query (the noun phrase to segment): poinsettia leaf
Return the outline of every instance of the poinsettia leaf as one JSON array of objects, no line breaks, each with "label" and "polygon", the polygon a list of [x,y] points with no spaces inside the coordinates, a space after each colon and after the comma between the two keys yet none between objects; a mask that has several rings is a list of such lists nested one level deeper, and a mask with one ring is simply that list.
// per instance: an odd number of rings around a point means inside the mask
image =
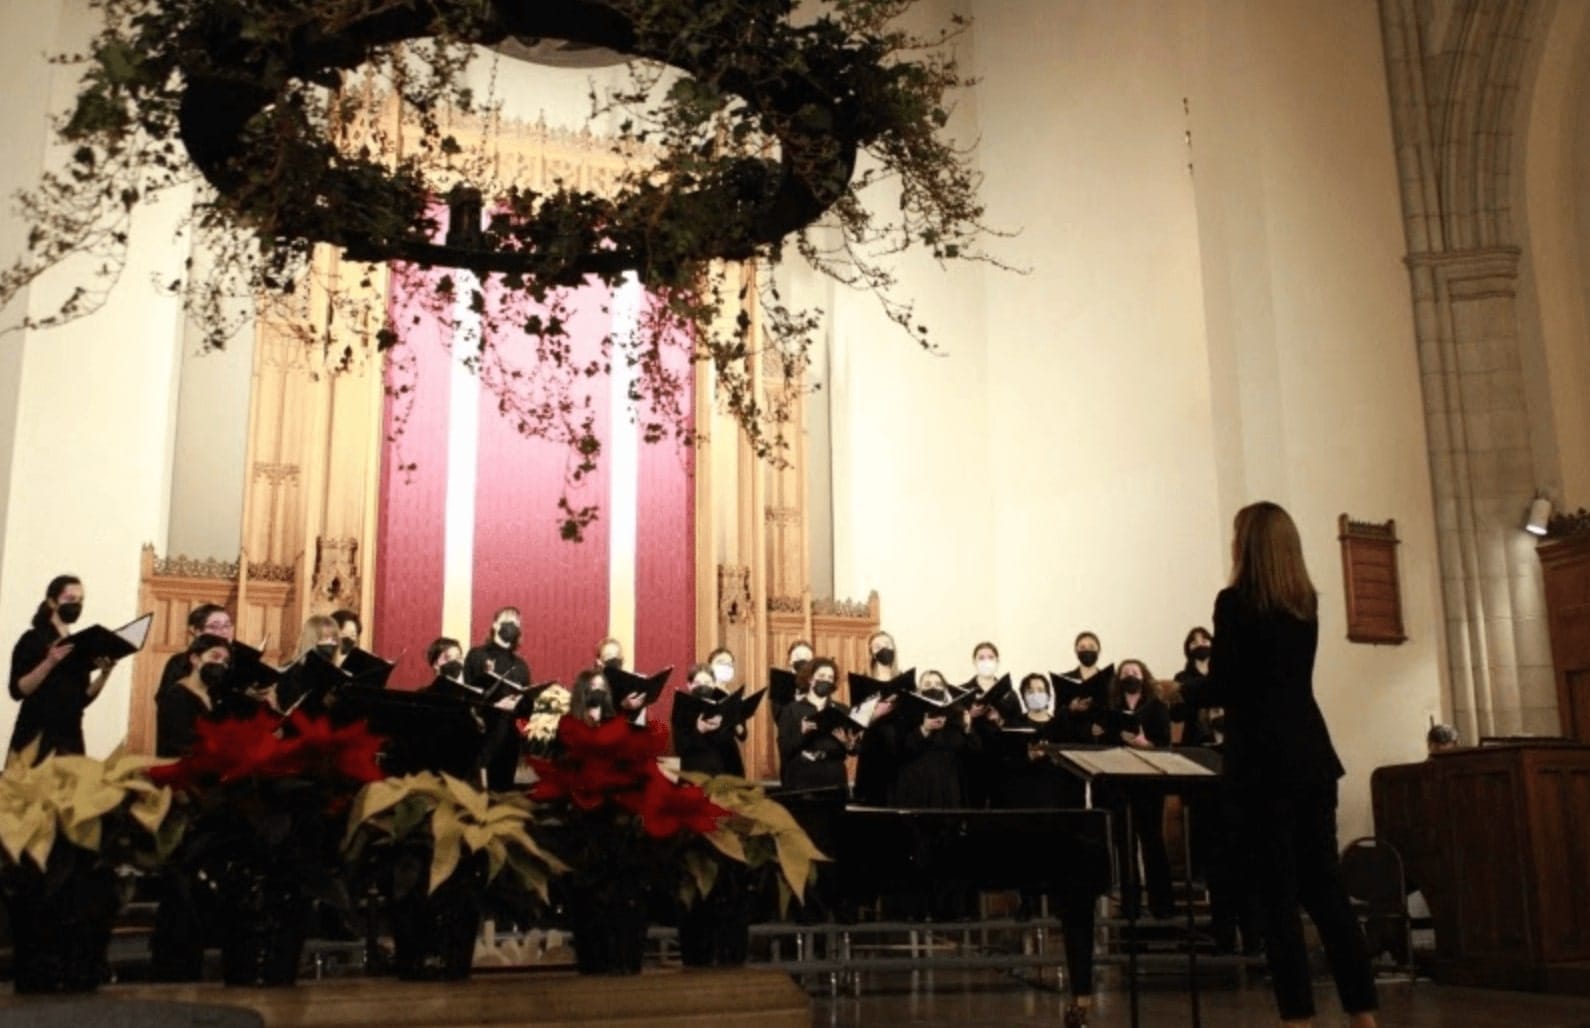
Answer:
[{"label": "poinsettia leaf", "polygon": [[56,819],[51,815],[38,820],[30,837],[24,845],[24,852],[41,871],[45,871],[50,852],[53,847],[57,832]]},{"label": "poinsettia leaf", "polygon": [[730,830],[720,828],[716,831],[707,834],[703,837],[715,848],[724,855],[741,863],[747,863],[747,854],[741,837]]},{"label": "poinsettia leaf", "polygon": [[152,835],[157,833],[161,825],[170,813],[173,798],[170,789],[157,789],[136,797],[130,807],[129,812],[136,822]]},{"label": "poinsettia leaf", "polygon": [[61,827],[61,834],[74,845],[91,852],[99,852],[103,833],[103,821],[98,818],[85,820],[74,820],[64,823]]},{"label": "poinsettia leaf", "polygon": [[421,794],[408,796],[393,809],[390,831],[392,839],[402,839],[407,837],[423,824],[428,817],[435,802],[432,796]]},{"label": "poinsettia leaf", "polygon": [[481,852],[496,837],[496,833],[489,827],[475,824],[467,824],[463,826],[462,835],[464,847],[471,852]]},{"label": "poinsettia leaf", "polygon": [[718,875],[718,862],[699,849],[692,848],[684,854],[684,863],[693,884],[699,895],[704,896],[710,894]]},{"label": "poinsettia leaf", "polygon": [[494,881],[505,865],[508,857],[507,846],[501,838],[492,838],[484,848],[487,859],[487,883]]},{"label": "poinsettia leaf", "polygon": [[407,796],[404,780],[389,778],[367,784],[361,788],[355,799],[350,816],[350,829],[388,810]]},{"label": "poinsettia leaf", "polygon": [[475,820],[480,821],[485,819],[487,804],[487,796],[484,790],[445,773],[443,777],[449,794],[455,802]]},{"label": "poinsettia leaf", "polygon": [[452,875],[460,859],[463,827],[454,809],[444,803],[437,806],[432,816],[433,850],[429,879],[428,892],[433,892]]},{"label": "poinsettia leaf", "polygon": [[11,861],[20,863],[28,842],[39,829],[39,822],[45,818],[52,816],[42,808],[17,805],[0,810],[0,844]]},{"label": "poinsettia leaf", "polygon": [[93,774],[86,774],[78,778],[70,800],[70,811],[66,820],[68,825],[79,823],[89,820],[97,820],[106,813],[116,808],[124,800],[125,792],[116,786],[105,784],[95,768]]},{"label": "poinsettia leaf", "polygon": [[802,833],[800,839],[787,839],[778,849],[778,859],[783,878],[787,882],[797,898],[804,901],[804,890],[813,862],[813,855],[818,851]]}]

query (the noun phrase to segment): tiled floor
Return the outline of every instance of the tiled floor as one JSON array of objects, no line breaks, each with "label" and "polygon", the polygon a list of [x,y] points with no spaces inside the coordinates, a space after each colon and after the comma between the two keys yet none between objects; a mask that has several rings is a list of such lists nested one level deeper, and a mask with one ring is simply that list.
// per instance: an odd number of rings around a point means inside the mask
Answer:
[{"label": "tiled floor", "polygon": [[[867,978],[861,995],[832,996],[825,988],[815,992],[813,1023],[837,1028],[931,1026],[1059,1025],[1066,998],[1063,993],[1023,986],[998,973],[940,973]],[[1380,982],[1381,1024],[1385,1028],[1590,1028],[1590,997],[1568,997],[1452,988],[1421,981],[1388,980]],[[1278,1024],[1269,988],[1256,977],[1246,986],[1212,986],[1203,993],[1202,1023],[1209,1028],[1256,1028]],[[1161,987],[1142,992],[1140,1025],[1151,1027],[1192,1024],[1187,992]],[[1095,1028],[1126,1028],[1130,1023],[1127,999],[1114,980],[1103,983],[1090,1024]],[[1317,988],[1318,1026],[1346,1024],[1328,983]]]}]

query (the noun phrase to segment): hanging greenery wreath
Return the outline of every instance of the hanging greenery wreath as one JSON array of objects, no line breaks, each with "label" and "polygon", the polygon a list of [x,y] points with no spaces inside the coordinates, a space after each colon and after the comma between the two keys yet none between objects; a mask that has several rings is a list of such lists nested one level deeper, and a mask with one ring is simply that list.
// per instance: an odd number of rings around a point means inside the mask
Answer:
[{"label": "hanging greenery wreath", "polygon": [[[781,460],[792,393],[755,390],[748,362],[767,354],[798,382],[822,314],[785,306],[770,274],[757,275],[759,330],[712,270],[717,261],[778,265],[789,245],[819,272],[878,294],[889,316],[926,347],[929,332],[894,293],[893,257],[920,248],[940,260],[989,260],[977,244],[985,231],[969,154],[942,138],[952,92],[965,84],[948,45],[965,27],[958,18],[927,39],[897,26],[915,0],[833,0],[811,13],[786,0],[90,0],[103,18],[90,53],[68,57],[86,67],[73,107],[58,127],[72,157],[20,200],[32,227],[25,256],[0,275],[0,304],[63,262],[83,276],[57,310],[26,325],[53,325],[96,310],[124,268],[133,209],[182,184],[199,186],[191,221],[196,255],[165,287],[180,293],[207,346],[220,347],[264,305],[301,303],[317,244],[339,247],[344,261],[428,270],[424,298],[435,317],[471,309],[480,321],[470,359],[522,432],[568,445],[571,482],[592,471],[601,451],[590,406],[573,386],[622,362],[635,370],[632,394],[648,441],[689,433],[688,377],[664,352],[671,340],[689,339],[691,359],[712,363],[723,402],[763,457]],[[631,61],[627,86],[593,99],[593,112],[617,116],[617,148],[635,159],[611,191],[557,186],[540,192],[499,178],[488,153],[469,153],[445,127],[449,115],[490,107],[471,92],[465,71],[483,48],[511,40],[558,39],[614,51]],[[633,274],[650,300],[635,333],[604,341],[601,361],[578,363],[566,338],[569,291],[593,280],[614,287]],[[404,332],[416,319],[369,308],[371,271],[348,276],[345,265],[336,282],[320,283],[331,308],[305,342],[328,348],[327,324],[374,324],[387,360],[401,362]],[[398,147],[368,127],[369,81],[396,95],[421,132]],[[564,536],[576,539],[598,514],[563,497]],[[359,358],[348,347],[325,355],[331,369]],[[862,197],[889,196],[889,217],[879,217]],[[487,303],[487,293],[524,297],[527,304]]]}]

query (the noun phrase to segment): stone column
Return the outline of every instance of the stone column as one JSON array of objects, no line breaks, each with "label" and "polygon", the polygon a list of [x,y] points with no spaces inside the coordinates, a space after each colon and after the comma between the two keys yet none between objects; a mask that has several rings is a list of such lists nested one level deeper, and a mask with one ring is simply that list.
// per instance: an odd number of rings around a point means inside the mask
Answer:
[{"label": "stone column", "polygon": [[1530,537],[1520,530],[1524,511],[1535,487],[1519,347],[1516,289],[1519,253],[1515,248],[1415,254],[1410,258],[1441,566],[1453,714],[1465,739],[1521,732],[1554,733],[1558,727],[1540,568]]},{"label": "stone column", "polygon": [[1439,544],[1452,712],[1466,742],[1483,735],[1559,731],[1540,565],[1521,523],[1537,486],[1520,354],[1523,342],[1516,296],[1520,254],[1512,225],[1510,176],[1515,104],[1532,30],[1543,6],[1538,0],[1502,0],[1481,4],[1420,3],[1415,0],[1380,0],[1411,279]]}]

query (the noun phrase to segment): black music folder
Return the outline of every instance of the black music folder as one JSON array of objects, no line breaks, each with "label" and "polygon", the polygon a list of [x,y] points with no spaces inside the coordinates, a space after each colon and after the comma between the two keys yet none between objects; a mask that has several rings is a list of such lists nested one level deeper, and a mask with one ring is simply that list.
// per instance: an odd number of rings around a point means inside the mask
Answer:
[{"label": "black music folder", "polygon": [[880,680],[855,672],[850,672],[848,676],[849,686],[849,699],[852,706],[858,706],[873,696],[885,697],[902,693],[913,693],[916,688],[916,672],[913,668],[889,680]]},{"label": "black music folder", "polygon": [[143,648],[152,624],[153,613],[145,614],[118,628],[111,629],[99,624],[92,625],[69,635],[61,641],[74,647],[68,658],[91,663],[102,658],[120,660],[137,652]]}]

